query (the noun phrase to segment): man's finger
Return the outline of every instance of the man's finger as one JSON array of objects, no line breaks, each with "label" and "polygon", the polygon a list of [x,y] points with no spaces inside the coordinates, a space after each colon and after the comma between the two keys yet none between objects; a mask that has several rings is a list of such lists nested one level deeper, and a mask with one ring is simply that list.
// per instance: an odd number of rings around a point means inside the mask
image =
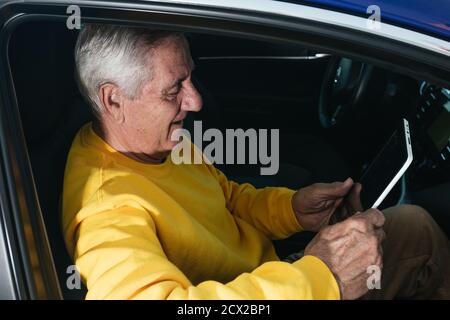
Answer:
[{"label": "man's finger", "polygon": [[370,209],[363,212],[362,216],[366,219],[367,219],[369,223],[370,223],[374,226],[380,228],[384,225],[385,221],[385,217],[382,212],[376,209]]},{"label": "man's finger", "polygon": [[348,197],[348,202],[353,212],[348,213],[350,214],[354,214],[354,213],[359,211],[363,211],[363,209],[360,198],[360,194],[361,192],[362,186],[360,183],[356,183],[352,188]]},{"label": "man's finger", "polygon": [[333,209],[331,213],[334,213],[339,206],[341,206],[341,204],[342,204],[344,200],[345,199],[341,198],[337,199],[335,202],[334,200]]},{"label": "man's finger", "polygon": [[342,197],[343,197],[347,194],[354,183],[352,179],[348,178],[343,182],[336,182],[329,184],[325,184],[324,187],[324,191],[323,193],[328,196],[332,196],[337,198]]}]

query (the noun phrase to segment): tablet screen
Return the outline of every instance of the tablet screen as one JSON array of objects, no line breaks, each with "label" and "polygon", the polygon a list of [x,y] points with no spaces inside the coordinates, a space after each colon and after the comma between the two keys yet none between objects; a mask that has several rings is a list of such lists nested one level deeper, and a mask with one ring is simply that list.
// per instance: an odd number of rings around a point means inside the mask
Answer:
[{"label": "tablet screen", "polygon": [[[406,133],[404,126],[401,126],[390,138],[379,154],[376,157],[372,163],[363,174],[359,182],[362,184],[361,199],[362,206],[365,210],[374,207],[378,207],[378,206],[390,190],[386,190],[395,178],[399,179],[403,173],[402,168],[406,170],[404,165],[409,165],[412,159],[409,159],[408,146],[408,142],[410,144],[409,131]],[[381,196],[383,199],[379,200]]]}]

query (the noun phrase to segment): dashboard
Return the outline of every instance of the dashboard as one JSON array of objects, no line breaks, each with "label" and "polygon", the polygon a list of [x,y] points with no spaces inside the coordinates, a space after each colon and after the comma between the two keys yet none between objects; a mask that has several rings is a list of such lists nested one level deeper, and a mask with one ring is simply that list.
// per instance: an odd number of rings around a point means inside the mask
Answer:
[{"label": "dashboard", "polygon": [[417,106],[409,116],[408,119],[412,127],[412,138],[414,157],[414,161],[411,174],[414,178],[415,184],[417,188],[421,188],[436,184],[450,181],[450,90],[442,88],[423,82],[420,87],[420,96]]}]

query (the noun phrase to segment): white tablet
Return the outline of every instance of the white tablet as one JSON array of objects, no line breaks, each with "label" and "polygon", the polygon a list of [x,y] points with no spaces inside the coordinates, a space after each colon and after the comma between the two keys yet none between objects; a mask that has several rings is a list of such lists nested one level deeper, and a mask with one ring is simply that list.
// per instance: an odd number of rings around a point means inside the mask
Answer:
[{"label": "white tablet", "polygon": [[409,123],[406,119],[402,119],[402,123],[394,133],[374,160],[364,173],[359,181],[362,185],[361,198],[361,202],[364,209],[377,208],[387,196],[409,167],[413,160]]}]

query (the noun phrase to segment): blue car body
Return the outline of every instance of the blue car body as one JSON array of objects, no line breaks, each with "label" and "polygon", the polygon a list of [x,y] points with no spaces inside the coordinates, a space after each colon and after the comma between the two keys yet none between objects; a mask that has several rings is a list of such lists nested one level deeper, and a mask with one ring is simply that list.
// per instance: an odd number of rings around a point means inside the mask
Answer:
[{"label": "blue car body", "polygon": [[316,6],[360,16],[370,16],[367,12],[367,8],[372,5],[377,5],[380,9],[381,17],[381,21],[421,32],[450,41],[450,0],[352,0],[290,0],[283,2],[288,2]]}]

